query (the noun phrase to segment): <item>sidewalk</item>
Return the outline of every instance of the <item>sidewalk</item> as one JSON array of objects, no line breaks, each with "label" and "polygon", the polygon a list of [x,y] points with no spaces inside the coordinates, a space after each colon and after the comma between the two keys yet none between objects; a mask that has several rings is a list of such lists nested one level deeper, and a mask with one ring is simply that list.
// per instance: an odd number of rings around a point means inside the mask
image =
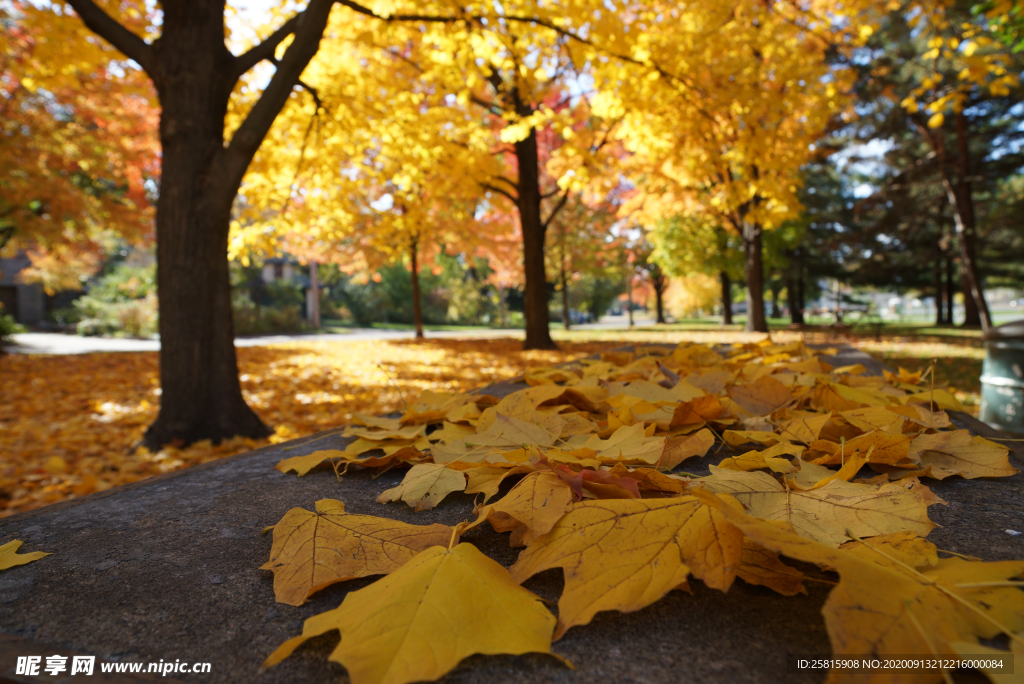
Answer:
[{"label": "sidewalk", "polygon": [[[150,352],[159,351],[161,342],[157,339],[139,339],[92,337],[55,333],[24,333],[12,335],[13,343],[5,346],[5,351],[13,353],[65,355],[104,352]],[[296,342],[336,342],[374,340],[391,340],[414,339],[413,330],[393,330],[370,328],[353,328],[343,333],[316,333],[271,335],[236,338],[235,347],[251,347]],[[522,337],[522,329],[493,329],[481,328],[476,330],[452,331],[425,331],[426,338],[465,338]],[[602,317],[599,322],[572,326],[573,330],[628,330],[628,321],[626,315]],[[636,314],[635,326],[653,325],[653,320]],[[560,324],[552,321],[552,330],[558,329]]]}]

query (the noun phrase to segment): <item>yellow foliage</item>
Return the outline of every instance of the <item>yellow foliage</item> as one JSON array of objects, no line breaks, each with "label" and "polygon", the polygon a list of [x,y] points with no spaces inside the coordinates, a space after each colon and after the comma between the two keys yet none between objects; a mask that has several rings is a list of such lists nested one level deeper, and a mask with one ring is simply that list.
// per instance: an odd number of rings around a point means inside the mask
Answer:
[{"label": "yellow foliage", "polygon": [[721,301],[721,288],[718,279],[701,273],[694,273],[685,277],[671,279],[665,295],[666,308],[677,319],[694,316],[701,310],[708,316]]}]

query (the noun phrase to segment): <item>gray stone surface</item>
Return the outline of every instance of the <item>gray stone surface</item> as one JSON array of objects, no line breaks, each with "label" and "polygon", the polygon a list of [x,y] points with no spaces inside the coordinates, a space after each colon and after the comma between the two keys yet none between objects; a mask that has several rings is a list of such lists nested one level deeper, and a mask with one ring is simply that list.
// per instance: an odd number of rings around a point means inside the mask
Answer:
[{"label": "gray stone surface", "polygon": [[[181,682],[347,682],[343,668],[325,660],[337,637],[329,635],[313,640],[280,665],[261,674],[259,664],[280,642],[299,633],[303,619],[339,605],[347,592],[367,585],[373,578],[334,585],[314,595],[307,605],[294,607],[274,603],[271,572],[257,569],[268,559],[272,536],[260,532],[294,507],[311,508],[318,498],[340,498],[350,512],[378,515],[411,522],[452,524],[471,518],[472,496],[451,495],[434,510],[417,514],[404,504],[378,505],[376,495],[401,481],[402,472],[389,472],[375,479],[367,472],[353,472],[339,482],[331,470],[319,469],[302,478],[272,469],[280,459],[318,449],[343,446],[345,440],[333,434],[286,452],[287,444],[270,447],[0,520],[0,542],[24,539],[23,551],[54,551],[54,556],[0,573],[0,677],[13,680],[16,655],[93,654],[101,660],[211,662],[210,674],[176,674]],[[829,653],[829,643],[820,613],[829,585],[808,582],[808,595],[789,598],[738,581],[726,595],[694,582],[692,595],[676,591],[652,606],[632,614],[602,613],[589,625],[572,629],[553,649],[576,664],[575,672],[548,656],[471,657],[442,681],[466,683],[517,682],[763,682],[822,681],[823,673],[787,673],[784,660],[786,653]],[[1007,479],[928,483],[949,505],[931,507],[931,517],[941,525],[930,537],[940,548],[990,559],[1024,558],[1024,536],[1009,536],[1005,529],[1024,531],[1021,475]],[[508,547],[508,538],[483,527],[463,537],[507,567],[519,552]],[[562,586],[560,571],[547,571],[524,585],[555,605]],[[856,351],[832,362],[837,365],[860,361],[877,371],[879,365]],[[989,429],[962,414],[956,421],[982,433]],[[705,457],[703,467],[728,455],[724,448]],[[503,384],[487,390],[504,394],[522,386]],[[1021,453],[1012,454],[1015,466],[1021,466]],[[684,468],[698,469],[691,459]],[[97,681],[127,680],[124,676]]]}]

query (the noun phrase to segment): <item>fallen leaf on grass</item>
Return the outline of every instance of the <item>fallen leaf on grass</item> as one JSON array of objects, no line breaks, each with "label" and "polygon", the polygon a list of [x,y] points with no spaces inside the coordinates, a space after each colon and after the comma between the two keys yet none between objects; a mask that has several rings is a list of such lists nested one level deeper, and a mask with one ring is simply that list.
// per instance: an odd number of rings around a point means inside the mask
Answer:
[{"label": "fallen leaf on grass", "polygon": [[609,610],[631,612],[650,605],[686,581],[690,573],[711,587],[724,591],[729,588],[740,564],[742,553],[742,535],[713,510],[690,496],[666,499],[584,501],[577,504],[559,520],[547,535],[532,538],[510,570],[514,579],[520,582],[546,569],[563,567],[565,585],[559,604],[558,639],[572,626],[587,624],[597,612]]},{"label": "fallen leaf on grass", "polygon": [[275,598],[278,602],[296,606],[303,604],[314,592],[337,582],[377,574],[386,574],[396,570],[421,551],[432,546],[447,545],[452,538],[453,528],[439,524],[420,526],[373,516],[348,514],[340,501],[326,499],[315,502],[316,513],[300,508],[291,509],[274,528],[274,539],[269,561],[260,568],[274,571]]},{"label": "fallen leaf on grass", "polygon": [[427,549],[388,576],[363,589],[348,594],[339,608],[306,619],[302,635],[286,641],[265,660],[264,668],[279,664],[306,640],[338,629],[342,639],[328,659],[344,666],[353,684],[397,684],[436,680],[454,668],[463,659],[474,654],[499,654],[550,653],[551,636],[556,620],[536,596],[512,581],[507,570],[469,544],[460,544],[450,551],[441,546]]},{"label": "fallen leaf on grass", "polygon": [[451,492],[462,491],[466,488],[466,477],[459,471],[450,469],[442,465],[426,463],[413,466],[407,473],[399,485],[380,494],[376,500],[380,503],[387,503],[402,500],[414,508],[416,512],[432,509]]},{"label": "fallen leaf on grass", "polygon": [[48,552],[42,552],[40,551],[22,554],[18,554],[17,551],[24,542],[21,540],[14,540],[0,546],[0,571],[31,562],[52,554]]}]

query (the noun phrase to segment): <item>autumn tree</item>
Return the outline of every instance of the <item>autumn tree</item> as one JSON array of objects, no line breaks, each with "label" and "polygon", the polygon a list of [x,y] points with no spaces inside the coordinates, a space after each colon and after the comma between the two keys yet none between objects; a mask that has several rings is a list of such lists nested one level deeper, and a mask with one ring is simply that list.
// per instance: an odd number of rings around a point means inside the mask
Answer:
[{"label": "autumn tree", "polygon": [[0,9],[0,130],[0,249],[25,250],[34,264],[28,273],[51,291],[80,288],[80,279],[96,270],[106,237],[114,235],[136,244],[152,238],[152,210],[145,185],[159,178],[156,139],[157,118],[151,85],[139,71],[130,68],[116,51],[92,37],[77,19],[26,3],[11,2]]},{"label": "autumn tree", "polygon": [[742,278],[743,268],[742,247],[737,236],[729,232],[723,226],[699,217],[676,216],[660,220],[650,232],[650,240],[653,247],[651,260],[671,277],[683,277],[697,272],[717,278],[720,284],[720,298],[722,309],[722,324],[732,325],[732,283]]},{"label": "autumn tree", "polygon": [[[913,43],[928,48],[911,63],[915,66],[909,92],[901,102],[910,120],[932,149],[952,213],[966,288],[977,310],[977,323],[986,331],[993,323],[984,295],[982,280],[977,261],[978,235],[974,180],[981,160],[972,153],[972,138],[978,135],[977,114],[984,114],[994,100],[1007,97],[1019,84],[1020,61],[1012,68],[1013,57],[1006,45],[997,40],[1004,27],[995,17],[972,16],[967,3],[954,3],[937,7],[935,12],[892,16],[897,31],[904,22],[914,32]],[[892,70],[888,65],[882,65],[881,71]]]}]

